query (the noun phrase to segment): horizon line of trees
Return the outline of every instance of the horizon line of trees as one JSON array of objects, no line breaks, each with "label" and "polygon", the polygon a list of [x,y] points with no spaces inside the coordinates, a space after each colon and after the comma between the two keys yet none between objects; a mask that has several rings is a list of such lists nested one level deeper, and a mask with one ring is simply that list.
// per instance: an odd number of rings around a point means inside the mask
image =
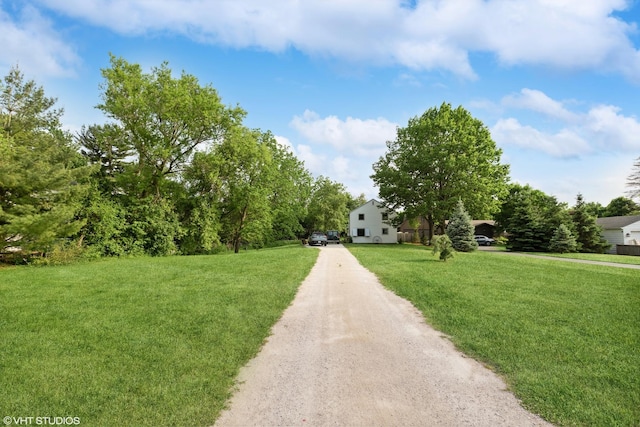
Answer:
[{"label": "horizon line of trees", "polygon": [[195,77],[184,72],[174,78],[166,62],[145,74],[140,66],[111,55],[109,68],[102,69],[101,102],[97,107],[108,119],[106,123],[84,126],[75,136],[63,130],[60,119],[63,113],[34,81],[26,81],[17,67],[11,69],[0,85],[0,254],[18,250],[20,256],[88,253],[93,256],[206,254],[229,249],[238,252],[242,246],[261,247],[277,241],[297,239],[316,229],[345,229],[349,210],[363,201],[364,196],[353,197],[343,185],[323,176],[314,178],[290,150],[279,144],[271,132],[248,128],[242,122],[247,113],[238,106],[225,106],[215,89],[209,85],[202,86]]},{"label": "horizon line of trees", "polygon": [[[278,144],[271,132],[248,128],[242,123],[247,113],[239,106],[225,106],[215,89],[184,72],[175,78],[166,62],[145,74],[139,65],[111,55],[110,67],[102,70],[101,103],[96,106],[107,118],[106,123],[83,126],[75,136],[61,128],[62,112],[34,81],[27,81],[16,66],[0,83],[0,254],[19,249],[21,254],[114,256],[135,255],[205,254],[248,247],[259,247],[283,240],[298,239],[315,230],[346,230],[349,211],[366,202],[363,195],[354,198],[342,184],[323,176],[314,178],[289,149]],[[446,223],[460,202],[473,218],[495,218],[505,231],[516,237],[518,230],[536,235],[534,250],[547,250],[551,244],[545,235],[563,225],[578,237],[586,225],[568,219],[583,215],[590,222],[595,216],[636,213],[639,206],[629,199],[616,198],[606,207],[579,199],[574,212],[540,191],[508,182],[509,166],[501,163],[501,155],[486,126],[462,108],[443,104],[411,119],[406,127],[398,128],[396,140],[387,142],[388,152],[374,164],[372,178],[385,205],[408,218],[422,216],[428,219],[430,232],[445,233]],[[640,189],[640,157],[629,183]]]}]

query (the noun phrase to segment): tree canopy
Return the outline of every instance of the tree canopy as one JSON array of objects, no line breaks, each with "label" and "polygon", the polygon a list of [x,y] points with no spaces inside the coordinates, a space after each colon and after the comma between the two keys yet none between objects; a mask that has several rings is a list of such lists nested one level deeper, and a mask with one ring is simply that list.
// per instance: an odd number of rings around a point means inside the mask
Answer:
[{"label": "tree canopy", "polygon": [[450,104],[444,103],[440,107],[427,110],[422,116],[411,118],[406,127],[398,128],[395,140],[387,142],[387,152],[373,165],[374,173],[371,177],[378,188],[381,199],[389,207],[395,210],[402,210],[407,218],[423,216],[429,223],[431,240],[436,223],[444,233],[445,223],[460,199],[471,216],[477,218],[488,218],[498,210],[500,197],[506,193],[509,167],[501,163],[501,151],[492,139],[487,127],[462,107],[452,108]]},{"label": "tree canopy", "polygon": [[18,247],[27,252],[46,252],[58,239],[71,236],[79,230],[84,221],[76,216],[80,206],[80,201],[87,189],[86,185],[89,171],[71,140],[71,136],[61,129],[60,120],[62,110],[54,108],[56,100],[45,96],[43,88],[38,86],[32,81],[25,81],[23,74],[16,68],[12,68],[0,85],[0,251],[13,247]]}]

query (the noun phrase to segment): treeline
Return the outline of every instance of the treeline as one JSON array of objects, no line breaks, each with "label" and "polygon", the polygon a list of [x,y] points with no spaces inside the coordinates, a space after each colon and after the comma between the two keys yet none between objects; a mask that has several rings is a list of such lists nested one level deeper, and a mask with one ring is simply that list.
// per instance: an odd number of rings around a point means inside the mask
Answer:
[{"label": "treeline", "polygon": [[0,253],[43,256],[84,254],[93,256],[204,254],[225,250],[238,251],[242,246],[260,247],[277,241],[301,238],[313,229],[345,229],[349,210],[364,200],[350,196],[343,185],[324,177],[314,178],[289,149],[279,144],[270,132],[244,127],[245,111],[238,106],[225,106],[213,86],[201,85],[195,77],[184,72],[176,79],[166,63],[145,74],[140,66],[112,56],[109,68],[102,70],[101,103],[97,106],[108,119],[106,123],[85,126],[75,136],[63,130],[61,120],[62,112],[35,82],[26,80],[17,68],[12,69],[0,84]]}]

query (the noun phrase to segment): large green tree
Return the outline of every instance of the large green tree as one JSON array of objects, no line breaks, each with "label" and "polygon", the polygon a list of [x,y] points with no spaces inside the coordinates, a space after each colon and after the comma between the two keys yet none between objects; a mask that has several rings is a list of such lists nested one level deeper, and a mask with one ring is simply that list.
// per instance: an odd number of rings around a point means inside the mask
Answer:
[{"label": "large green tree", "polygon": [[[85,127],[77,136],[83,153],[90,162],[98,167],[94,175],[94,186],[101,195],[93,198],[99,203],[87,202],[87,212],[93,212],[95,218],[109,219],[110,208],[96,216],[95,208],[109,206],[126,214],[123,219],[126,226],[120,230],[121,246],[129,252],[145,252],[157,255],[176,253],[182,250],[178,245],[185,244],[187,253],[210,251],[218,241],[219,222],[218,205],[209,199],[189,201],[194,192],[186,186],[185,171],[197,152],[204,152],[230,138],[234,129],[240,128],[245,112],[238,107],[225,107],[215,89],[209,85],[201,85],[195,77],[184,72],[178,77],[174,77],[166,62],[145,74],[139,66],[112,55],[110,67],[103,70],[102,101],[97,107],[111,120],[108,124]],[[91,244],[91,237],[101,236],[100,227],[95,225],[84,230]],[[204,236],[196,237],[198,227],[204,232]]]},{"label": "large green tree", "polygon": [[[109,140],[113,142],[118,152],[130,152],[134,159],[128,170],[137,196],[143,199],[150,195],[161,197],[165,179],[177,176],[189,162],[197,149],[221,141],[228,130],[239,124],[246,113],[238,107],[232,108],[224,106],[217,92],[211,85],[202,86],[196,77],[183,72],[179,78],[174,78],[167,63],[152,69],[151,73],[144,73],[138,64],[131,64],[121,58],[111,56],[111,67],[103,70],[102,103],[97,106],[119,129],[121,135],[116,135],[113,129],[109,129]],[[103,155],[108,153],[109,147],[102,143],[99,147]]]},{"label": "large green tree", "polygon": [[19,247],[24,251],[46,253],[60,239],[72,237],[84,223],[75,216],[80,208],[80,201],[87,189],[85,183],[89,171],[72,142],[71,136],[61,129],[60,120],[63,110],[54,108],[56,100],[46,96],[43,88],[36,85],[35,81],[26,81],[18,68],[12,68],[9,73],[0,83],[0,252],[10,246]]},{"label": "large green tree", "polygon": [[640,212],[640,206],[631,199],[624,197],[619,197],[614,199],[604,208],[603,212],[602,217],[607,217],[620,216],[633,215]]},{"label": "large green tree", "polygon": [[382,201],[392,209],[404,211],[407,217],[425,217],[429,223],[430,233],[429,240],[433,235],[434,225],[438,224],[441,230],[445,230],[445,222],[454,210],[458,200],[462,200],[470,216],[478,218],[488,218],[499,209],[499,198],[506,192],[509,167],[501,163],[501,151],[492,139],[487,127],[462,107],[452,108],[450,104],[444,103],[439,107],[427,110],[422,116],[411,118],[405,128],[398,128],[396,139],[387,143],[387,152],[373,165],[374,173],[371,177],[378,188]]},{"label": "large green tree", "polygon": [[317,230],[321,231],[336,230],[341,231],[346,230],[348,222],[349,210],[349,204],[352,197],[347,191],[343,184],[333,181],[325,176],[319,176],[314,182],[308,204],[308,215],[306,221],[306,228],[309,233]]},{"label": "large green tree", "polygon": [[272,226],[272,212],[269,198],[272,192],[274,178],[273,157],[266,140],[272,138],[271,134],[239,127],[229,134],[221,144],[215,147],[214,154],[218,163],[221,182],[220,194],[221,217],[223,238],[237,253],[243,242],[256,245],[261,245],[266,241]]}]

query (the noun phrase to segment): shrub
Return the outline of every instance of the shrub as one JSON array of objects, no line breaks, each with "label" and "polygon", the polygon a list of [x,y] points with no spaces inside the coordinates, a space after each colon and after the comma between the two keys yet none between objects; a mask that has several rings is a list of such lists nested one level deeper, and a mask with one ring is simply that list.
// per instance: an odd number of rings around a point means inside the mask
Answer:
[{"label": "shrub", "polygon": [[433,255],[439,254],[439,259],[443,261],[447,261],[448,259],[453,257],[455,251],[452,245],[450,238],[446,235],[442,235],[433,237]]}]

